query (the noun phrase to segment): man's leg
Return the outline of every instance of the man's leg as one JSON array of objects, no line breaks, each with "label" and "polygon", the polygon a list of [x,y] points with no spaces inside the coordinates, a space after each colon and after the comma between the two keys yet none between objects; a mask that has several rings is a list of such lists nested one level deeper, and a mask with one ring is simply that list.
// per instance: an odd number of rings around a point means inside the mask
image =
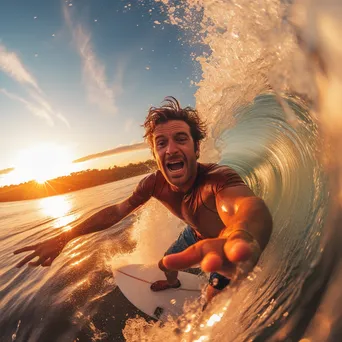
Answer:
[{"label": "man's leg", "polygon": [[207,288],[206,295],[207,304],[220,292],[222,291],[217,289],[216,289],[212,286],[209,284]]},{"label": "man's leg", "polygon": [[[155,282],[151,285],[151,291],[160,291],[165,290],[169,288],[177,288],[181,286],[181,284],[177,277],[178,277],[178,271],[173,271],[166,269],[161,259],[158,264],[159,268],[163,271],[166,277],[166,280],[159,280]],[[191,228],[188,225],[179,236],[177,240],[171,245],[164,255],[165,256],[167,255],[179,253],[186,249],[197,242],[196,238]]]},{"label": "man's leg", "polygon": [[159,268],[163,271],[166,277],[166,280],[159,280],[154,282],[151,286],[151,290],[156,292],[159,291],[165,290],[169,288],[177,288],[181,286],[181,284],[177,277],[178,277],[178,271],[171,271],[166,269],[163,264],[162,260],[160,260],[158,264]]},{"label": "man's leg", "polygon": [[229,279],[216,272],[210,273],[209,284],[207,288],[207,297],[206,299],[207,301],[203,308],[203,310],[204,310],[211,300],[220,292],[226,287],[229,285],[230,281]]}]

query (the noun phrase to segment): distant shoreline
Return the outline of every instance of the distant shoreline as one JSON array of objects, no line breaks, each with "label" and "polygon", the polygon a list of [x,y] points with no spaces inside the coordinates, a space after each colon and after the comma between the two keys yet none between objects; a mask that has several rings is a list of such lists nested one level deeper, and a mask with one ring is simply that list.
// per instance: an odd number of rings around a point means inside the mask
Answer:
[{"label": "distant shoreline", "polygon": [[101,170],[95,169],[90,169],[83,171],[73,173],[67,176],[64,176],[49,180],[43,184],[39,184],[34,180],[16,185],[5,186],[0,188],[0,202],[9,202],[36,199],[63,194],[96,186],[129,178],[155,171],[157,166],[154,160],[146,160],[148,161],[128,165],[120,167],[116,166],[106,169]]}]

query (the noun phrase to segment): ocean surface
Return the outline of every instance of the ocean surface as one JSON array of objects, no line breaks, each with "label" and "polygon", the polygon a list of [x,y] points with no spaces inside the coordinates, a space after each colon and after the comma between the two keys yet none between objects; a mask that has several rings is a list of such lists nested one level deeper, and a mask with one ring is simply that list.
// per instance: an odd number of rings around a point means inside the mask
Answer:
[{"label": "ocean surface", "polygon": [[[294,23],[292,2],[263,0],[253,2],[245,0],[169,1],[157,2],[164,6],[173,22],[183,30],[185,43],[206,46],[205,52],[200,55],[201,77],[196,95],[196,105],[208,123],[210,136],[202,148],[200,161],[226,164],[234,168],[258,195],[266,201],[274,218],[274,231],[269,244],[253,273],[244,282],[233,282],[203,314],[198,306],[189,307],[179,319],[162,324],[151,321],[136,310],[120,293],[113,278],[113,269],[128,263],[155,263],[184,226],[154,200],[119,224],[103,232],[82,237],[69,243],[50,268],[14,268],[21,256],[13,256],[13,249],[56,235],[61,229],[70,228],[98,210],[127,197],[142,176],[60,196],[31,201],[0,204],[0,341],[198,341],[342,341],[341,308],[341,176],[341,85],[340,52],[332,26],[340,29],[341,5],[329,6],[324,2],[312,1],[312,6],[297,9],[299,17],[308,10],[310,14],[300,20],[304,27],[298,28]],[[316,89],[313,74],[323,72],[337,77],[325,78]],[[311,58],[322,58],[321,63],[310,66]],[[309,54],[298,43],[300,34]]]}]

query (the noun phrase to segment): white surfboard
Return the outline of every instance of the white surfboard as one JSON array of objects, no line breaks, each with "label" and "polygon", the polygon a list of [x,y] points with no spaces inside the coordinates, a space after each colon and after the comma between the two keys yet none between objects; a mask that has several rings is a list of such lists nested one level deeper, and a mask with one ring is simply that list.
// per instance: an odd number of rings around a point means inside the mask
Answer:
[{"label": "white surfboard", "polygon": [[151,284],[155,281],[165,279],[164,273],[155,265],[131,264],[115,270],[114,274],[116,283],[126,298],[135,306],[140,310],[153,318],[165,321],[169,315],[176,317],[183,313],[183,307],[185,302],[197,299],[201,296],[201,285],[206,281],[201,278],[192,274],[180,271],[178,277],[181,283],[181,287],[176,289],[169,289],[157,292],[153,292],[150,288]]}]

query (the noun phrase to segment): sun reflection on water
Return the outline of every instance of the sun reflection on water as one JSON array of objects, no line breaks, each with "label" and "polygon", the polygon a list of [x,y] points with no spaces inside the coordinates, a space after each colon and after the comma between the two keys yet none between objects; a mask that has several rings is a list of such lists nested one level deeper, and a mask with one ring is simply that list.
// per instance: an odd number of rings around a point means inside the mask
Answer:
[{"label": "sun reflection on water", "polygon": [[90,254],[72,263],[71,266],[76,266],[80,265],[83,261],[87,260],[91,255]]},{"label": "sun reflection on water", "polygon": [[59,228],[64,227],[63,230],[70,230],[71,228],[70,223],[76,220],[80,216],[70,212],[72,209],[72,205],[66,196],[57,196],[55,197],[50,197],[44,198],[39,201],[39,205],[44,214],[54,219],[53,226],[55,228]]}]

